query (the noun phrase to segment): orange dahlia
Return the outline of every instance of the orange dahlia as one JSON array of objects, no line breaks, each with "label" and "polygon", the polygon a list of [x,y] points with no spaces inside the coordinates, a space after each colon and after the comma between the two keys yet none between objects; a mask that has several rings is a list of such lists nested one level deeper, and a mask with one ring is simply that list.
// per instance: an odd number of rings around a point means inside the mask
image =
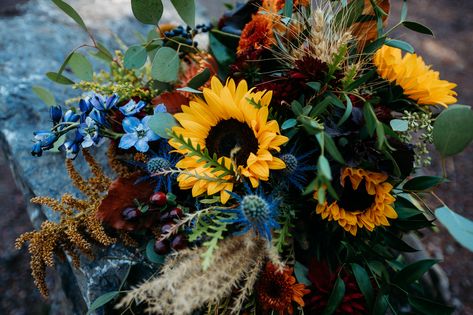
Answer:
[{"label": "orange dahlia", "polygon": [[267,263],[265,269],[256,286],[257,297],[262,306],[265,311],[271,310],[276,311],[281,315],[287,314],[293,314],[293,302],[304,308],[304,302],[303,297],[311,291],[306,289],[304,284],[296,283],[296,279],[293,275],[293,268],[284,268],[281,272],[273,263]]}]

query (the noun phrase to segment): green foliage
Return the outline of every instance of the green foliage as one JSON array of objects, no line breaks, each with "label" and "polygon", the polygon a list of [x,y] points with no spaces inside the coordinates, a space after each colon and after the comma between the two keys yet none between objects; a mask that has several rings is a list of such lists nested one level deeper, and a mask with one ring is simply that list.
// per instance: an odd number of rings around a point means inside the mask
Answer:
[{"label": "green foliage", "polygon": [[112,291],[104,294],[100,296],[91,304],[87,313],[87,314],[91,314],[98,309],[108,303],[115,299],[120,293],[120,291]]},{"label": "green foliage", "polygon": [[175,119],[172,114],[165,112],[157,112],[150,118],[148,124],[151,130],[152,130],[158,135],[163,138],[169,138],[169,135],[168,130],[177,125],[177,123]]},{"label": "green foliage", "polygon": [[138,69],[142,67],[146,62],[148,56],[147,53],[146,49],[141,45],[135,45],[129,47],[124,56],[124,64],[125,68],[130,69]]},{"label": "green foliage", "polygon": [[84,81],[92,81],[93,77],[93,69],[92,65],[85,56],[77,52],[74,52],[71,56],[69,62],[68,60],[68,65],[69,65],[73,73],[80,79]]},{"label": "green foliage", "polygon": [[444,206],[435,210],[435,215],[439,221],[443,224],[454,238],[461,244],[468,249],[473,252],[473,222],[470,220],[454,212],[446,206]]},{"label": "green foliage", "polygon": [[171,0],[172,3],[179,15],[183,20],[186,24],[193,28],[195,27],[195,0]]},{"label": "green foliage", "polygon": [[85,31],[88,33],[88,30],[83,20],[80,16],[70,5],[65,2],[61,0],[52,0],[52,2],[70,17]]},{"label": "green foliage", "polygon": [[385,45],[400,49],[406,52],[411,53],[415,53],[415,50],[413,46],[405,41],[392,39],[389,39],[385,41]]},{"label": "green foliage", "polygon": [[337,279],[335,283],[329,298],[327,302],[327,306],[326,307],[322,313],[322,315],[332,315],[337,309],[342,301],[345,294],[345,284],[343,280],[339,277],[337,277]]},{"label": "green foliage", "polygon": [[414,191],[416,192],[429,190],[443,183],[448,182],[448,179],[442,177],[432,176],[421,176],[408,180],[403,186],[403,190],[408,191]]},{"label": "green foliage", "polygon": [[161,47],[157,52],[153,60],[152,65],[151,72],[151,76],[155,79],[162,82],[173,82],[177,80],[180,63],[179,55],[177,51],[169,47]]},{"label": "green foliage", "polygon": [[312,283],[308,278],[308,273],[309,271],[307,267],[300,263],[301,262],[296,261],[294,265],[294,273],[298,283],[301,283],[307,286],[311,286],[313,284]]},{"label": "green foliage", "polygon": [[57,104],[54,96],[50,91],[40,86],[33,86],[32,89],[35,94],[47,105],[50,106],[54,106]]},{"label": "green foliage", "polygon": [[161,0],[131,0],[132,11],[134,15],[137,20],[144,24],[157,25],[162,16],[164,8]]},{"label": "green foliage", "polygon": [[209,69],[207,68],[206,68],[200,72],[196,75],[189,81],[188,86],[189,87],[196,90],[205,84],[211,77],[211,73]]},{"label": "green foliage", "polygon": [[50,72],[46,73],[47,78],[56,83],[66,85],[71,85],[75,83],[74,81],[63,75],[55,72]]},{"label": "green foliage", "polygon": [[164,256],[160,255],[159,255],[154,251],[154,247],[155,241],[156,240],[152,239],[148,241],[148,242],[145,249],[146,256],[149,261],[156,264],[163,264],[165,259]]},{"label": "green foliage", "polygon": [[420,23],[412,21],[407,21],[405,20],[401,22],[403,26],[404,26],[407,28],[416,32],[428,35],[434,36],[434,33],[428,27],[423,25]]},{"label": "green foliage", "polygon": [[290,243],[290,239],[292,235],[291,231],[294,226],[292,222],[295,217],[295,213],[294,210],[287,206],[281,206],[280,210],[281,212],[279,222],[280,228],[275,230],[274,244],[279,253],[283,253],[286,248]]},{"label": "green foliage", "polygon": [[371,282],[371,281],[367,272],[364,268],[359,265],[355,263],[352,263],[351,265],[353,273],[359,288],[363,295],[367,303],[367,305],[372,305],[374,298],[373,288]]},{"label": "green foliage", "polygon": [[355,23],[360,17],[362,15],[364,8],[364,0],[353,0],[355,1],[351,1],[342,9],[340,11],[336,16],[335,18],[336,20],[335,25],[346,25],[346,27],[348,27]]},{"label": "green foliage", "polygon": [[467,147],[473,139],[473,112],[469,106],[461,105],[452,105],[441,113],[435,120],[433,134],[433,141],[436,148],[441,154],[443,156],[451,156],[459,153]]},{"label": "green foliage", "polygon": [[420,297],[415,297],[411,295],[408,298],[409,304],[416,310],[422,314],[427,315],[447,315],[452,314],[455,310],[455,308],[451,307]]},{"label": "green foliage", "polygon": [[394,276],[392,282],[402,288],[407,288],[407,286],[414,282],[418,280],[434,265],[439,262],[438,260],[430,259],[422,260],[413,263],[405,267]]}]

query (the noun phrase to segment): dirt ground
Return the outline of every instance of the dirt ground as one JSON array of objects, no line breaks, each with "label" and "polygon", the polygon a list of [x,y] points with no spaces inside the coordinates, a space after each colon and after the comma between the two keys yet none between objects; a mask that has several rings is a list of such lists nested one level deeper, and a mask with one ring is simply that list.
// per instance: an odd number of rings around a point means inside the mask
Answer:
[{"label": "dirt ground", "polygon": [[[420,54],[440,72],[443,78],[458,83],[459,103],[464,104],[473,104],[473,75],[467,70],[473,67],[473,59],[470,51],[473,46],[473,0],[417,0],[409,2],[409,19],[418,21],[432,28],[436,35],[435,39],[425,36],[420,36],[410,32],[401,37],[414,44]],[[25,209],[25,202],[21,194],[16,188],[10,171],[3,156],[0,156],[0,200],[2,200],[2,214],[0,218],[0,308],[0,314],[30,315],[47,314],[48,307],[47,302],[43,301],[35,289],[33,282],[29,274],[28,256],[25,250],[16,251],[13,246],[15,238],[20,234],[32,228]],[[423,240],[426,246],[434,256],[443,259],[442,266],[449,278],[452,293],[461,305],[457,314],[473,314],[473,254],[454,241],[442,227],[438,233],[426,232]],[[470,184],[473,173],[473,144],[462,154],[447,161],[451,181],[437,192],[453,210],[473,220],[473,193]],[[392,0],[395,19],[400,13],[400,0]],[[215,5],[209,5],[211,16],[215,17],[223,11]],[[440,166],[434,165],[428,172],[440,174]],[[200,3],[224,3],[220,0],[211,0]]]}]

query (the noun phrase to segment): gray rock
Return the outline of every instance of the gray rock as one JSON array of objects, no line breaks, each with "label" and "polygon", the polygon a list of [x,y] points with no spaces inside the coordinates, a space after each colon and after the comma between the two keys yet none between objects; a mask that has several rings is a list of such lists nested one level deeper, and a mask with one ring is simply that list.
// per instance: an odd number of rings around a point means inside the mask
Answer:
[{"label": "gray rock", "polygon": [[[58,220],[58,215],[52,211],[29,203],[29,199],[35,196],[49,196],[57,198],[65,192],[78,194],[67,175],[64,164],[65,157],[59,153],[53,154],[46,152],[42,158],[31,157],[32,134],[34,130],[46,129],[50,126],[47,107],[34,95],[31,89],[33,85],[40,85],[52,90],[60,104],[70,97],[78,96],[78,92],[63,86],[54,84],[45,78],[44,74],[49,71],[57,71],[65,57],[72,49],[90,41],[85,33],[67,16],[49,1],[33,0],[19,7],[11,6],[14,2],[7,0],[8,6],[0,14],[0,147],[5,151],[17,183],[23,192],[28,205],[28,213],[35,227],[39,227],[43,220]],[[55,314],[84,314],[91,302],[104,293],[116,290],[130,267],[141,263],[141,270],[151,270],[139,252],[130,250],[119,245],[104,249],[96,249],[96,260],[90,261],[84,258],[80,270],[75,270],[67,263],[58,263],[57,274],[60,281],[53,286],[63,288],[62,292],[52,292],[53,300],[58,301],[53,308]],[[136,30],[144,34],[152,27],[141,25],[131,16],[130,0],[114,0],[102,1],[77,0],[69,2],[80,14],[93,34],[112,51],[118,45],[111,33],[117,34],[127,45],[138,41],[135,35]],[[176,21],[176,12],[166,3],[166,9],[163,21]],[[98,148],[94,154],[103,165],[105,160],[105,148]],[[85,164],[80,157],[76,163],[83,174],[88,172]],[[203,18],[197,17],[198,22],[204,22]]]}]

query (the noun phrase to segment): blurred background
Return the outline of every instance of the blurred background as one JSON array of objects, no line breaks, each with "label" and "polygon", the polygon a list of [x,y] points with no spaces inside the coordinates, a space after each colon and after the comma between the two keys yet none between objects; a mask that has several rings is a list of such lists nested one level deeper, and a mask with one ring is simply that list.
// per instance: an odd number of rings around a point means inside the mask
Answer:
[{"label": "blurred background", "polygon": [[[458,83],[459,104],[473,104],[473,75],[470,71],[473,67],[473,58],[471,50],[473,41],[473,0],[417,0],[409,2],[409,19],[423,23],[433,29],[436,38],[420,35],[404,30],[398,37],[413,44],[420,55],[437,70],[441,71],[442,78]],[[37,292],[31,277],[29,267],[29,258],[25,249],[17,252],[14,248],[14,240],[19,234],[33,229],[26,211],[26,201],[16,186],[3,152],[0,152],[0,200],[1,204],[0,223],[0,314],[47,314],[49,309],[48,301],[43,300]],[[456,314],[473,314],[473,254],[456,243],[444,228],[440,227],[438,232],[425,231],[422,237],[424,244],[431,255],[442,260],[440,264],[448,277],[454,305],[458,307]],[[473,192],[471,184],[473,177],[473,144],[460,155],[448,160],[447,165],[450,182],[438,189],[438,194],[454,210],[469,219],[473,219]],[[0,20],[18,18],[28,10],[27,0],[0,0]],[[236,1],[214,0],[200,0],[200,6],[206,6],[202,11],[213,20],[217,20],[224,10],[224,3]],[[396,23],[400,14],[401,0],[391,0],[392,10],[391,23]],[[433,174],[441,174],[440,165],[436,163],[426,171]],[[4,47],[0,37],[0,50]],[[1,60],[0,61],[0,75],[2,75]],[[74,6],[75,1],[67,1]]]}]

